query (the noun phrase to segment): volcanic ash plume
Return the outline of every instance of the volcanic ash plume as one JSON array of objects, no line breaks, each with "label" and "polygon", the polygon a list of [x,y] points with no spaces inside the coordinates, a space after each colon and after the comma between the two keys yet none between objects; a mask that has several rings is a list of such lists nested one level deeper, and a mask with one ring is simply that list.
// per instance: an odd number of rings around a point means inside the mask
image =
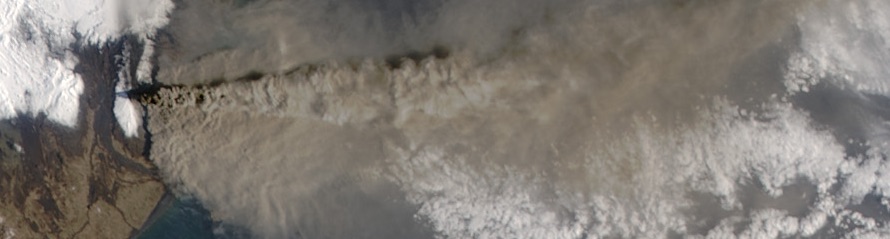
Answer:
[{"label": "volcanic ash plume", "polygon": [[[883,4],[843,4],[812,1],[745,1],[599,2],[563,1],[541,9],[536,22],[489,23],[492,30],[520,26],[498,37],[455,40],[429,52],[378,57],[370,53],[364,61],[349,57],[356,52],[330,50],[318,55],[333,59],[271,66],[270,71],[234,67],[245,53],[236,48],[208,54],[193,62],[173,64],[162,81],[187,85],[166,85],[140,98],[149,109],[154,145],[152,155],[168,180],[206,204],[217,219],[244,226],[261,237],[351,238],[362,237],[401,238],[515,238],[666,237],[677,234],[707,237],[753,237],[863,235],[885,231],[883,217],[860,212],[865,197],[884,199],[884,139],[854,134],[818,116],[812,102],[834,91],[809,91],[825,88],[855,96],[847,104],[880,108],[883,95],[844,87],[860,78],[850,73],[848,81],[837,80],[845,66],[813,56],[836,54],[813,50],[820,40],[813,24],[828,11],[883,11]],[[508,3],[485,1],[458,6],[433,4],[419,13],[438,14],[431,25],[454,30],[460,22],[437,19],[460,19],[463,9]],[[421,25],[391,30],[426,45],[409,32],[436,32]],[[205,82],[191,78],[212,74],[214,67],[236,76]],[[875,127],[880,111],[863,112],[861,128]],[[866,145],[855,149],[845,136],[860,136]],[[257,11],[270,2],[238,6],[246,12]],[[332,32],[296,25],[293,31]],[[296,50],[313,46],[310,42],[288,46]],[[874,79],[886,76],[878,71],[868,71]],[[874,51],[886,55],[886,47]],[[884,211],[886,205],[870,205]]]}]

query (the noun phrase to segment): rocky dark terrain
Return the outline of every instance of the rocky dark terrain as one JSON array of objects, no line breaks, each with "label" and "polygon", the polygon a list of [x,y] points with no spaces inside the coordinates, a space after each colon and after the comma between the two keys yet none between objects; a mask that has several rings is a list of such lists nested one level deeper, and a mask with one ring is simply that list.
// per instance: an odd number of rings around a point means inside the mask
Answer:
[{"label": "rocky dark terrain", "polygon": [[76,70],[84,79],[85,87],[80,106],[80,118],[76,128],[71,128],[55,124],[42,115],[26,115],[10,120],[0,122],[0,158],[0,216],[2,220],[0,237],[27,238],[126,238],[136,235],[165,194],[166,190],[155,167],[148,158],[145,132],[139,133],[144,137],[126,138],[117,123],[113,111],[114,87],[118,69],[123,65],[117,57],[124,49],[124,44],[139,45],[134,41],[127,39],[98,46],[83,47],[77,50],[80,62]]}]

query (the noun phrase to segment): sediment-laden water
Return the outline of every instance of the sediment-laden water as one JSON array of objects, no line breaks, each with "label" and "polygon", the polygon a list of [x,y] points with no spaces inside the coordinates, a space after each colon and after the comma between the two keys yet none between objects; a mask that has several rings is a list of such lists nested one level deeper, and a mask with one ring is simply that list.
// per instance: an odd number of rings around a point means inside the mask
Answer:
[{"label": "sediment-laden water", "polygon": [[880,237],[887,232],[887,81],[889,4],[872,1],[526,1],[191,1],[177,5],[169,25],[158,37],[158,84],[130,95],[146,106],[153,143],[151,154],[168,183],[205,205],[214,219],[242,227],[261,238],[455,238],[748,237]]}]

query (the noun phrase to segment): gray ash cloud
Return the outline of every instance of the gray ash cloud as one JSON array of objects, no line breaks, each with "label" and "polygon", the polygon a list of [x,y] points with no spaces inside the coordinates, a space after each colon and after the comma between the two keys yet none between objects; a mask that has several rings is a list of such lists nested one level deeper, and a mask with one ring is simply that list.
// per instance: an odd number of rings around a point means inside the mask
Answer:
[{"label": "gray ash cloud", "polygon": [[[821,53],[805,46],[817,45],[801,17],[835,9],[823,1],[728,1],[560,1],[547,3],[498,1],[306,1],[190,2],[181,7],[168,31],[170,38],[160,45],[158,82],[129,91],[129,96],[145,104],[156,143],[151,152],[176,191],[199,198],[219,219],[246,227],[261,237],[350,237],[358,235],[397,237],[663,237],[686,234],[717,237],[826,236],[834,233],[875,233],[886,219],[880,214],[862,213],[859,201],[882,195],[883,147],[858,148],[844,141],[850,137],[880,143],[886,100],[830,80],[816,85],[793,77],[837,69],[798,59]],[[837,222],[860,225],[838,232]]]}]

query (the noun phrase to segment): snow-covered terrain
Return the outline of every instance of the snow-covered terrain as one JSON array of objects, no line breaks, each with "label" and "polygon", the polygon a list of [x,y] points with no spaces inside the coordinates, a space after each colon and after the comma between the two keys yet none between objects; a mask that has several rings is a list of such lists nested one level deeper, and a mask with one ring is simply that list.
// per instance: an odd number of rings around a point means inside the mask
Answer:
[{"label": "snow-covered terrain", "polygon": [[[660,238],[681,235],[692,238],[857,237],[887,238],[890,234],[890,68],[890,4],[880,1],[811,1],[807,0],[721,1],[553,1],[529,8],[536,0],[456,0],[427,5],[393,1],[378,7],[369,1],[320,0],[309,3],[298,1],[240,2],[222,14],[199,7],[187,27],[173,29],[188,56],[171,62],[166,74],[175,83],[235,77],[256,69],[269,73],[258,80],[231,82],[217,86],[164,88],[158,97],[166,106],[152,108],[153,160],[175,189],[201,200],[217,219],[242,226],[263,237],[352,238],[373,233],[451,238]],[[144,49],[136,67],[122,67],[116,87],[115,114],[126,135],[137,136],[143,113],[125,94],[133,82],[148,82],[153,30],[167,24],[170,0],[135,1],[115,0],[101,1],[4,0],[0,10],[0,118],[42,114],[63,125],[76,127],[83,82],[72,70],[78,61],[70,49],[80,35],[86,44],[98,44],[128,33],[140,37]],[[411,47],[441,44],[453,47],[448,56],[394,66],[382,58]],[[131,58],[129,49],[119,56],[123,65]],[[200,13],[219,25],[205,26]],[[355,56],[371,56],[363,61],[344,61]],[[291,71],[293,66],[306,63],[315,65]]]},{"label": "snow-covered terrain", "polygon": [[[76,126],[80,99],[84,86],[81,77],[72,71],[78,62],[71,49],[77,41],[77,36],[81,36],[84,44],[99,44],[125,34],[135,34],[139,36],[149,36],[157,28],[167,24],[167,15],[174,5],[168,0],[157,0],[135,1],[113,0],[62,1],[48,0],[6,0],[0,2],[0,75],[0,118],[10,118],[20,114],[46,114],[49,119],[70,127]],[[131,125],[139,120],[138,112],[130,112],[117,114],[128,135],[133,135],[136,131]]]}]

